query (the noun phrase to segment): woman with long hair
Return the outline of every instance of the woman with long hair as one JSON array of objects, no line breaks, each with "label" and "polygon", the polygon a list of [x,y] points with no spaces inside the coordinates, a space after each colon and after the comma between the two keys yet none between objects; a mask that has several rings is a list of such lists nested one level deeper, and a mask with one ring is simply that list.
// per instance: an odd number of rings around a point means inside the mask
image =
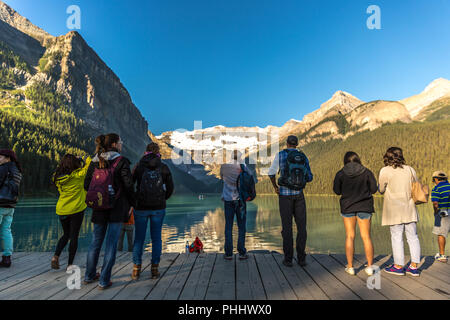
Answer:
[{"label": "woman with long hair", "polygon": [[19,188],[22,177],[22,169],[14,151],[7,149],[1,149],[0,152],[0,233],[1,245],[3,248],[3,252],[2,259],[0,263],[0,267],[11,267],[11,258],[13,251],[13,238],[11,230],[11,226],[13,219],[14,210],[18,200]]},{"label": "woman with long hair", "polygon": [[[112,185],[104,186],[99,186],[108,188],[112,202],[112,207],[105,210],[93,209],[92,218],[91,220],[94,225],[93,238],[88,250],[86,271],[84,282],[86,284],[99,280],[99,289],[104,289],[109,288],[112,284],[111,280],[110,282],[112,269],[115,263],[117,249],[117,245],[123,223],[129,221],[129,215],[134,204],[134,186],[130,168],[130,161],[121,155],[123,143],[118,134],[99,135],[96,139],[96,154],[90,165],[85,179],[84,186],[88,193],[88,199],[91,182],[95,184],[94,172],[99,172],[104,169],[111,170],[113,177]],[[100,274],[96,272],[97,265],[100,252],[102,245],[106,238],[104,261]]]},{"label": "woman with long hair", "polygon": [[374,251],[371,236],[371,220],[374,209],[374,205],[373,194],[377,192],[377,184],[373,173],[368,169],[362,165],[360,158],[355,152],[349,151],[344,155],[344,166],[336,175],[334,181],[333,189],[336,194],[341,195],[340,202],[341,211],[346,233],[346,240],[345,244],[347,261],[347,266],[344,270],[351,275],[355,275],[355,271],[353,267],[354,243],[356,224],[357,222],[363,242],[368,265],[365,271],[368,275],[372,275],[373,271],[372,267]]},{"label": "woman with long hair", "polygon": [[54,269],[59,269],[59,255],[70,240],[69,251],[69,257],[67,266],[67,270],[71,270],[78,246],[78,239],[79,233],[84,217],[84,212],[87,206],[85,202],[86,196],[86,192],[84,189],[84,180],[89,166],[91,162],[91,157],[87,158],[85,164],[82,159],[71,154],[65,154],[61,160],[53,176],[53,182],[57,188],[59,193],[59,197],[56,207],[56,211],[63,229],[63,234],[57,244],[54,255],[51,261],[51,267]]},{"label": "woman with long hair", "polygon": [[384,195],[382,222],[383,226],[390,225],[391,238],[394,264],[384,269],[387,273],[398,275],[405,275],[405,264],[403,237],[405,232],[408,243],[411,256],[411,262],[406,271],[406,273],[412,276],[420,276],[417,266],[420,261],[420,244],[417,232],[418,213],[412,195],[412,182],[417,180],[417,176],[415,170],[406,164],[402,149],[398,147],[390,147],[386,152],[383,159],[385,167],[382,168],[379,175],[379,192]]}]

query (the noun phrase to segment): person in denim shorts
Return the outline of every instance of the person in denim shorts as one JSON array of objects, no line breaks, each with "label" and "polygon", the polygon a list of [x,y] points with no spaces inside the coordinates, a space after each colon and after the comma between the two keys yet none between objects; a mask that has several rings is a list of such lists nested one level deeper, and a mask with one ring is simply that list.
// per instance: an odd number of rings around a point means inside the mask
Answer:
[{"label": "person in denim shorts", "polygon": [[373,262],[373,246],[370,235],[371,219],[374,208],[373,194],[377,192],[377,183],[373,173],[362,165],[359,156],[354,152],[348,151],[344,157],[344,166],[336,175],[334,181],[333,190],[337,195],[341,195],[340,202],[341,212],[346,232],[346,242],[345,247],[346,251],[347,263],[345,270],[349,275],[355,275],[355,271],[353,267],[354,241],[355,235],[356,223],[357,221],[360,229],[361,237],[363,241],[368,264],[365,272],[369,275],[373,274],[372,264]]}]

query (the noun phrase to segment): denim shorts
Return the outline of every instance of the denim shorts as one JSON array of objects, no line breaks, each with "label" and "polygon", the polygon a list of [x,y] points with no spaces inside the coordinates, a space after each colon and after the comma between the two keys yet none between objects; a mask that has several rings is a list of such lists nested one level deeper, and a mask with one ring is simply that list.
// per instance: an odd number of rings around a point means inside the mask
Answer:
[{"label": "denim shorts", "polygon": [[364,212],[355,212],[351,213],[341,213],[342,216],[348,218],[357,216],[360,219],[370,219],[372,217],[372,213]]}]

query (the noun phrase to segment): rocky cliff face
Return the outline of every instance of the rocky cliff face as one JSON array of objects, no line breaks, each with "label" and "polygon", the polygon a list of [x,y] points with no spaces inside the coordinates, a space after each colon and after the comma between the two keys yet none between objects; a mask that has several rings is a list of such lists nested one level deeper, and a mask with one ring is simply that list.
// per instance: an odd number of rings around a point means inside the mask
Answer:
[{"label": "rocky cliff face", "polygon": [[65,97],[69,108],[77,118],[82,119],[94,135],[102,133],[116,132],[121,136],[125,143],[127,154],[136,160],[144,152],[146,144],[150,142],[148,134],[148,124],[132,101],[128,92],[116,75],[84,40],[78,32],[72,31],[65,35],[57,37],[52,36],[43,30],[35,26],[28,20],[0,1],[0,41],[10,48],[27,62],[32,68],[31,72],[24,76],[25,81],[20,89],[25,89],[35,83],[42,82]]}]

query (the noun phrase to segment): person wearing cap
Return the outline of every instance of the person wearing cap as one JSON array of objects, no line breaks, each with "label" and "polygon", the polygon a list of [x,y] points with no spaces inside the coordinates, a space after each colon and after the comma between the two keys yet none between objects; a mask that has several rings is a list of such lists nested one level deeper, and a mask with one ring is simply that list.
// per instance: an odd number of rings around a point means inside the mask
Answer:
[{"label": "person wearing cap", "polygon": [[15,153],[11,150],[7,149],[1,149],[0,152],[0,237],[2,246],[4,251],[3,252],[2,259],[0,263],[0,267],[11,267],[11,257],[13,250],[13,238],[11,230],[11,226],[13,219],[14,210],[17,203],[20,183],[22,178],[22,170]]},{"label": "person wearing cap", "polygon": [[448,177],[446,173],[442,171],[437,171],[433,173],[432,178],[435,185],[431,193],[431,199],[434,210],[435,221],[432,233],[438,236],[439,253],[434,256],[436,260],[446,263],[448,259],[445,255],[445,249],[446,241],[450,228],[450,218],[448,215],[450,211],[450,185],[448,181]]},{"label": "person wearing cap", "polygon": [[[288,157],[291,155],[296,155],[303,159],[301,172],[303,172],[306,182],[312,182],[313,176],[309,164],[309,160],[303,152],[297,150],[298,140],[296,136],[291,135],[287,139],[287,148],[276,154],[272,164],[268,171],[268,175],[271,181],[275,191],[279,196],[279,207],[282,225],[282,231],[284,259],[283,264],[291,268],[292,264],[294,250],[293,245],[292,218],[294,218],[297,228],[296,248],[297,252],[297,261],[300,266],[306,265],[306,253],[305,253],[307,234],[306,225],[306,205],[302,187],[293,189],[283,182],[289,173]],[[281,173],[277,184],[275,178],[277,173]]]}]

